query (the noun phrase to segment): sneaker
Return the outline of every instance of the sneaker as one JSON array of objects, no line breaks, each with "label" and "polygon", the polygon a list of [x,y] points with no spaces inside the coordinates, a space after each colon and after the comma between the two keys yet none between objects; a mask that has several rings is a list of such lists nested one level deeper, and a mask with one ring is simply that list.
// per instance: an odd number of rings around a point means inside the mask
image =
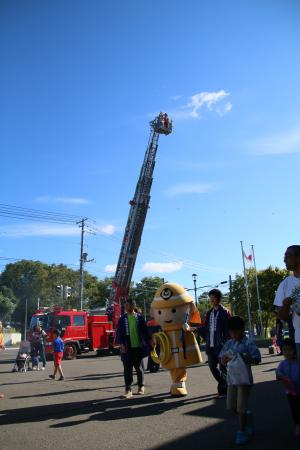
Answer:
[{"label": "sneaker", "polygon": [[31,369],[34,371],[38,370],[37,369],[37,367],[35,366]]},{"label": "sneaker", "polygon": [[130,390],[126,390],[125,393],[120,397],[124,399],[128,399],[132,398],[133,394],[131,388]]},{"label": "sneaker", "polygon": [[45,369],[45,367],[42,367],[41,370],[44,371]]},{"label": "sneaker", "polygon": [[241,445],[246,444],[248,440],[248,436],[247,436],[246,432],[242,431],[238,431],[236,435],[236,441],[235,441],[237,445]]},{"label": "sneaker", "polygon": [[62,376],[58,379],[58,381],[62,381],[66,379],[64,378],[66,377]]},{"label": "sneaker", "polygon": [[144,395],[145,391],[144,386],[140,386],[137,393],[139,395]]},{"label": "sneaker", "polygon": [[53,375],[49,375],[49,378],[54,380],[55,378],[55,376]]},{"label": "sneaker", "polygon": [[297,426],[296,424],[295,432],[295,436],[296,438],[300,438],[300,424],[298,424]]}]

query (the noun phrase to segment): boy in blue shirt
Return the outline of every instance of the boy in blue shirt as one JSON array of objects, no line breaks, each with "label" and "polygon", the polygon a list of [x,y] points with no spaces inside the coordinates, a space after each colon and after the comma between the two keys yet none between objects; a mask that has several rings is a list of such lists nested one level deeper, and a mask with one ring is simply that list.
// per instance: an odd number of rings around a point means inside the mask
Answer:
[{"label": "boy in blue shirt", "polygon": [[57,373],[58,372],[60,376],[59,381],[65,380],[64,379],[64,375],[62,369],[61,363],[62,363],[64,348],[64,343],[60,336],[60,332],[59,330],[55,330],[53,334],[54,335],[53,346],[53,353],[54,367],[54,371],[53,375],[49,375],[49,378],[54,379]]}]

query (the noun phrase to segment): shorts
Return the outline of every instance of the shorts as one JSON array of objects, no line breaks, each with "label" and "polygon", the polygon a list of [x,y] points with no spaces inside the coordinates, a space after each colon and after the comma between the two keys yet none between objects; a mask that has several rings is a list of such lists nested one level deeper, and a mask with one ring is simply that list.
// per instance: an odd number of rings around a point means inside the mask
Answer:
[{"label": "shorts", "polygon": [[57,367],[62,364],[61,363],[63,358],[63,352],[53,352],[53,354],[54,366]]},{"label": "shorts", "polygon": [[241,385],[239,386],[228,386],[227,391],[227,409],[235,411],[239,413],[244,413],[246,412],[248,408],[248,404],[251,388],[253,386],[247,385]]}]

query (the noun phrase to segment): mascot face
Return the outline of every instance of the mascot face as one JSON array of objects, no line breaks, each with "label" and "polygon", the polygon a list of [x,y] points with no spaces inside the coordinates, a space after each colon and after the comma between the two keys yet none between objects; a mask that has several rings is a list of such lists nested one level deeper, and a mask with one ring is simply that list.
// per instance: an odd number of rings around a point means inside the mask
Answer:
[{"label": "mascot face", "polygon": [[156,320],[163,330],[171,330],[180,329],[188,320],[189,313],[193,311],[193,301],[189,293],[181,285],[174,283],[165,283],[156,292],[151,306],[154,319]]},{"label": "mascot face", "polygon": [[165,328],[171,327],[175,325],[183,325],[187,321],[187,317],[190,310],[190,304],[184,304],[186,305],[173,306],[169,308],[154,309],[153,311],[154,319],[158,322],[162,329],[167,329]]}]

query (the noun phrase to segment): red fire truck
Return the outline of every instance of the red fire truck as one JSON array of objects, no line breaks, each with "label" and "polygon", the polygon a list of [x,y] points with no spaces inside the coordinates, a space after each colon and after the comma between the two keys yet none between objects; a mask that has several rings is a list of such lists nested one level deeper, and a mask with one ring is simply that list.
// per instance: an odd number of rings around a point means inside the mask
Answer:
[{"label": "red fire truck", "polygon": [[32,316],[30,326],[30,333],[35,325],[39,323],[47,334],[46,345],[46,356],[50,356],[52,352],[53,331],[57,329],[61,331],[61,335],[65,345],[65,350],[64,355],[65,359],[75,359],[78,354],[90,351],[96,351],[100,354],[101,352],[113,350],[114,333],[112,327],[112,323],[106,314],[97,313],[97,314],[74,310],[75,309],[65,310],[62,307],[54,307],[53,309],[47,308],[39,310]]}]

